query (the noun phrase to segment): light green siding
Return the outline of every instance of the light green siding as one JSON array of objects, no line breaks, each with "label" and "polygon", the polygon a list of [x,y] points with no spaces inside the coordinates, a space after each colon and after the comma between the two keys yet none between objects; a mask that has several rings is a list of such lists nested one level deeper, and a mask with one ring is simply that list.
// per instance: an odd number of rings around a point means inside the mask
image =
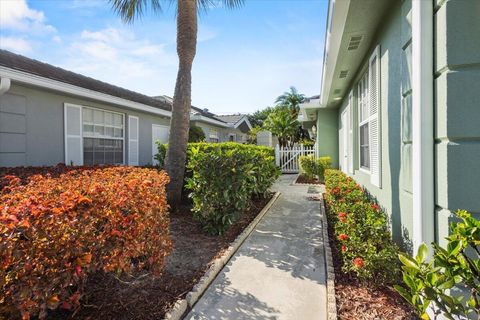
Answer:
[{"label": "light green siding", "polygon": [[[404,0],[393,5],[376,31],[375,40],[369,44],[370,50],[364,58],[364,62],[351,81],[349,90],[354,96],[354,102],[350,113],[355,124],[353,132],[354,148],[354,172],[352,176],[375,198],[391,217],[393,238],[406,249],[410,249],[413,224],[412,165],[412,146],[415,142],[412,138],[412,90],[411,86],[412,56],[411,0]],[[434,50],[435,54],[434,87],[435,131],[431,133],[435,140],[435,212],[424,212],[425,215],[435,215],[435,224],[431,226],[435,231],[435,240],[443,245],[448,232],[453,210],[467,209],[480,219],[480,189],[478,185],[480,178],[480,62],[480,20],[478,16],[480,9],[480,1],[447,0],[436,2],[434,22]],[[359,155],[358,126],[356,98],[356,84],[365,71],[369,55],[378,44],[380,46],[381,76],[381,144],[382,187],[378,188],[370,183],[370,176],[368,172],[358,169]],[[348,103],[346,93],[336,115],[338,123]],[[328,118],[319,111],[318,116],[319,138],[322,134],[321,124]],[[339,153],[343,151],[338,134],[330,139],[340,144]]]},{"label": "light green siding", "polygon": [[[385,210],[390,217],[394,240],[407,250],[411,249],[411,238],[413,226],[412,206],[411,148],[412,144],[411,127],[411,89],[410,85],[411,67],[411,1],[407,0],[393,6],[384,21],[380,26],[367,54],[362,65],[352,79],[349,91],[353,93],[353,100],[350,108],[350,116],[353,123],[353,164],[354,172],[352,176],[361,185],[366,188]],[[377,187],[371,183],[370,173],[359,169],[359,134],[357,102],[357,83],[366,71],[369,57],[377,45],[380,46],[380,91],[381,133],[380,137],[381,149],[381,169],[382,187]],[[336,111],[337,122],[340,128],[340,116],[348,104],[348,94],[346,94],[340,106]],[[338,131],[332,141],[336,141],[339,146],[337,158],[342,157],[342,140]],[[322,114],[318,113],[319,122],[322,118]]]},{"label": "light green siding", "polygon": [[471,211],[480,219],[480,105],[479,101],[480,87],[480,1],[468,1],[455,0],[451,1],[437,1],[435,17],[435,85],[435,101],[436,129],[435,133],[436,185],[436,241],[444,244],[444,238],[448,233],[448,225],[452,220],[451,212],[461,208]]},{"label": "light green siding", "polygon": [[317,121],[316,125],[317,129],[317,141],[318,155],[321,157],[326,156],[330,156],[332,159],[332,164],[335,168],[339,168],[338,145],[338,128],[337,109],[321,109],[317,111]]}]

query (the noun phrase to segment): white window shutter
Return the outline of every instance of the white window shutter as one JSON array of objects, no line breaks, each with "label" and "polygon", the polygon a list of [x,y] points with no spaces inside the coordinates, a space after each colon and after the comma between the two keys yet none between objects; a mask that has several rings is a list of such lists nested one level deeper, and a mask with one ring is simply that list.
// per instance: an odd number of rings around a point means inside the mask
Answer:
[{"label": "white window shutter", "polygon": [[369,109],[370,113],[369,128],[370,138],[369,136],[370,150],[370,159],[371,183],[376,186],[381,188],[381,178],[382,174],[381,167],[381,120],[380,113],[381,109],[380,90],[380,49],[378,45],[369,60]]},{"label": "white window shutter", "polygon": [[354,173],[353,166],[354,163],[353,158],[353,122],[354,124],[353,118],[354,120],[353,92],[350,92],[349,96],[348,113],[348,171],[351,175],[352,174]]},{"label": "white window shutter", "polygon": [[128,165],[135,166],[139,166],[139,118],[135,116],[128,116]]},{"label": "white window shutter", "polygon": [[77,105],[68,104],[64,104],[64,132],[65,154],[65,165],[83,165],[83,151],[82,128],[82,107]]}]

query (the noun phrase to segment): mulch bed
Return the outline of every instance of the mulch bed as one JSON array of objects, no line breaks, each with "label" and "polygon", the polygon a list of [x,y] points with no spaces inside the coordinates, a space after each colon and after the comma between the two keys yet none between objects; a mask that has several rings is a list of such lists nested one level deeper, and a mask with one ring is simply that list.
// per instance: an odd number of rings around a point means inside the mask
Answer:
[{"label": "mulch bed", "polygon": [[310,179],[301,174],[297,177],[295,183],[302,184],[321,184],[321,181],[315,178],[316,179]]},{"label": "mulch bed", "polygon": [[266,205],[274,194],[270,194],[265,198],[256,199],[250,209],[222,236],[209,236],[202,229],[201,225],[193,219],[189,205],[183,205],[178,212],[171,215],[170,235],[174,244],[174,249],[168,257],[164,273],[160,277],[156,278],[147,273],[141,273],[128,277],[118,278],[110,274],[97,274],[90,277],[86,286],[85,296],[81,300],[82,306],[75,313],[57,310],[49,315],[48,319],[130,319],[162,319],[164,315],[177,300],[185,297],[204,274],[213,260],[221,255],[235,239],[250,223]]},{"label": "mulch bed", "polygon": [[335,272],[335,292],[337,307],[338,320],[349,320],[353,319],[358,320],[402,320],[419,319],[412,307],[406,303],[404,299],[391,287],[387,287],[375,288],[365,283],[360,281],[352,274],[346,274],[341,271],[341,256],[338,247],[338,241],[335,237],[333,228],[329,223],[328,228],[329,239]]}]

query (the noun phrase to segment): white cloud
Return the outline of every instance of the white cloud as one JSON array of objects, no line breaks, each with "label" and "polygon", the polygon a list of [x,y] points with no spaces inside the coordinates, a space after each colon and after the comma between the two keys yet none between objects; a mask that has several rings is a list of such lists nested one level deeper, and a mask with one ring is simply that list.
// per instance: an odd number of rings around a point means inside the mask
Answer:
[{"label": "white cloud", "polygon": [[98,0],[73,0],[68,2],[68,7],[72,9],[94,8],[97,8],[102,6],[105,4],[104,1]]},{"label": "white cloud", "polygon": [[8,29],[27,32],[26,31],[38,33],[48,33],[56,31],[54,27],[45,23],[45,16],[43,12],[29,8],[25,0],[2,0],[0,3],[0,27],[3,29]]},{"label": "white cloud", "polygon": [[23,54],[28,53],[32,51],[32,48],[29,42],[21,38],[9,37],[2,37],[4,36],[0,37],[0,48],[13,51],[19,53]]},{"label": "white cloud", "polygon": [[218,32],[215,30],[205,25],[199,25],[197,41],[199,42],[203,42],[214,39],[215,38],[218,36]]},{"label": "white cloud", "polygon": [[177,62],[174,46],[170,48],[165,44],[152,43],[149,39],[141,38],[131,31],[125,28],[107,28],[100,30],[83,30],[78,38],[73,40],[66,49],[66,57],[62,63],[62,67],[91,77],[146,94],[172,94]]},{"label": "white cloud", "polygon": [[127,39],[122,39],[122,37],[129,38],[130,34],[125,34],[121,35],[120,30],[113,28],[108,28],[98,31],[90,31],[86,30],[82,31],[81,36],[82,39],[87,40],[103,41],[104,42],[118,43],[122,40],[126,40]]}]

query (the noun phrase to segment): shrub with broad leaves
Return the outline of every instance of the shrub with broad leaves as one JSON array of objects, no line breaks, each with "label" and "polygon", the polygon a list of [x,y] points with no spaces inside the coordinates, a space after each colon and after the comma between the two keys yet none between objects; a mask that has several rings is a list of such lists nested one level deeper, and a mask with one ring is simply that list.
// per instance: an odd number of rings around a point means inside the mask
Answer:
[{"label": "shrub with broad leaves", "polygon": [[374,280],[374,285],[382,285],[396,283],[399,276],[399,264],[397,259],[398,249],[391,239],[391,233],[388,227],[388,220],[386,215],[379,206],[370,200],[360,186],[350,177],[338,170],[325,170],[326,201],[329,223],[333,226],[342,260],[342,271],[355,273],[359,279],[369,281]]},{"label": "shrub with broad leaves", "polygon": [[331,164],[332,162],[330,157],[321,157],[317,159],[312,155],[306,156],[299,156],[299,162],[302,175],[309,179],[313,179],[317,178],[321,181],[325,180],[324,179],[324,174],[325,170],[331,168]]},{"label": "shrub with broad leaves", "polygon": [[[435,317],[442,316],[447,319],[479,319],[480,313],[480,222],[472,217],[468,212],[460,210],[455,215],[462,220],[451,224],[451,235],[446,238],[447,244],[445,249],[433,242],[433,259],[428,259],[428,247],[423,243],[419,248],[415,258],[402,254],[398,255],[402,263],[404,286],[395,286],[396,290],[411,304],[415,307],[422,319],[430,319],[426,309],[431,308]],[[455,287],[462,292],[458,295],[452,295],[451,290]]]},{"label": "shrub with broad leaves", "polygon": [[[161,273],[165,263],[165,259],[172,247],[169,235],[169,222],[165,188],[169,180],[166,173],[151,169],[128,167],[115,167],[73,168],[58,166],[53,168],[5,170],[8,174],[1,176],[0,205],[0,286],[1,290],[0,307],[9,309],[16,308],[25,320],[34,315],[44,319],[48,309],[64,308],[71,309],[78,305],[83,293],[87,277],[94,272],[130,273],[139,269],[146,269],[155,274]],[[32,176],[26,174],[29,170],[42,172]]]},{"label": "shrub with broad leaves", "polygon": [[202,222],[206,231],[211,234],[222,234],[249,206],[254,197],[264,196],[273,183],[279,177],[279,171],[275,164],[273,149],[264,147],[234,143],[218,143],[214,144],[202,143],[189,144],[187,166],[188,175],[186,188],[191,191],[190,196],[193,201],[193,211],[196,218]]}]

